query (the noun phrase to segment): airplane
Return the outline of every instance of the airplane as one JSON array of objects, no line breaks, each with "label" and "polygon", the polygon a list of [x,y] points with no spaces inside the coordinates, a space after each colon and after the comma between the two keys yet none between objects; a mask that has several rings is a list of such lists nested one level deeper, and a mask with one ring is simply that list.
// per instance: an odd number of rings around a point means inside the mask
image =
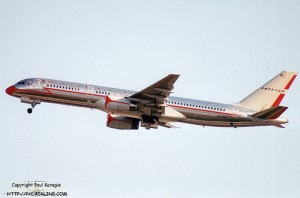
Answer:
[{"label": "airplane", "polygon": [[30,115],[36,105],[44,102],[75,106],[101,110],[107,113],[107,119],[106,126],[111,128],[125,130],[135,130],[141,127],[148,129],[156,129],[160,126],[168,128],[177,128],[172,124],[175,122],[188,123],[202,126],[231,127],[276,126],[274,127],[284,128],[283,124],[288,123],[288,120],[280,117],[281,114],[286,111],[288,107],[279,105],[295,79],[298,73],[294,72],[283,71],[244,99],[237,103],[231,104],[226,104],[171,96],[176,81],[180,76],[172,73],[148,87],[138,92],[130,90],[113,88],[41,78],[31,78],[22,80],[11,86],[6,89],[6,93],[12,96],[19,98],[21,102],[30,104],[31,108],[26,109]]}]

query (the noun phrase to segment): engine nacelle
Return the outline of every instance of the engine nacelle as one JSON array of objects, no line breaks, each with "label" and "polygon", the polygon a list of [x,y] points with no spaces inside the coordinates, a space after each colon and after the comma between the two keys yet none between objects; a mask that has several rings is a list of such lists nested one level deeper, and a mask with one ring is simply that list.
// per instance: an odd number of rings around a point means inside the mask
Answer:
[{"label": "engine nacelle", "polygon": [[127,130],[135,130],[139,128],[139,126],[140,120],[132,118],[121,116],[108,114],[107,121],[107,127],[116,129]]},{"label": "engine nacelle", "polygon": [[137,106],[136,105],[131,103],[131,101],[127,99],[122,97],[107,96],[103,99],[101,99],[96,102],[96,108],[97,108],[101,110],[106,110],[110,112],[131,111],[135,111],[137,108]]}]

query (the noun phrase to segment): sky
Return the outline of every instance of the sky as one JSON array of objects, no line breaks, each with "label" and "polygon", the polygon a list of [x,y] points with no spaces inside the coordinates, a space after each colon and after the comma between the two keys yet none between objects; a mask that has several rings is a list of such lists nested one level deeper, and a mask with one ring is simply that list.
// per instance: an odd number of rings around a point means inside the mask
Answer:
[{"label": "sky", "polygon": [[47,78],[135,90],[140,90],[171,73],[181,74],[175,85],[174,96],[228,103],[234,103],[239,101],[283,70],[300,71],[300,1],[295,0],[251,1],[217,0],[205,1],[155,0],[149,1],[133,0],[87,1],[65,0],[0,0],[0,110],[1,125],[0,134],[0,194],[7,192],[13,182],[21,183],[25,181],[42,180],[61,183],[64,191],[68,191],[68,197],[204,197],[212,198],[218,197],[262,197],[267,198],[300,197],[300,154],[299,91],[300,79],[296,80],[281,105],[291,107],[282,115],[290,120],[285,129],[271,127],[241,128],[236,129],[205,127],[176,123],[177,129],[160,128],[156,130],[120,131],[106,127],[106,113],[96,110],[43,103],[37,106],[31,115],[27,115],[28,104],[21,103],[19,99],[8,96],[4,90],[21,79],[34,77]]}]

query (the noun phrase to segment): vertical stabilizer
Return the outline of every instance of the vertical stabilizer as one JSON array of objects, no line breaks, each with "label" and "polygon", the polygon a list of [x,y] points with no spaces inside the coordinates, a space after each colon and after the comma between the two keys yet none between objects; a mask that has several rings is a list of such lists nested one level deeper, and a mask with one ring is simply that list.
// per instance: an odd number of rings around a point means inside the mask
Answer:
[{"label": "vertical stabilizer", "polygon": [[245,108],[257,111],[262,111],[270,108],[279,106],[280,103],[284,97],[297,75],[297,72],[293,72],[283,71],[275,77],[248,96],[240,102],[236,105],[238,105]]}]

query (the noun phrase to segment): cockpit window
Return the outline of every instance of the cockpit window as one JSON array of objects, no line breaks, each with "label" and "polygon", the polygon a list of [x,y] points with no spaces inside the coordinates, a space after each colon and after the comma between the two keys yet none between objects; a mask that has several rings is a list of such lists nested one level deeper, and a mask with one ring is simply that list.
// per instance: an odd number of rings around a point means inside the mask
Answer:
[{"label": "cockpit window", "polygon": [[21,81],[16,84],[24,85],[25,83],[25,81]]}]

